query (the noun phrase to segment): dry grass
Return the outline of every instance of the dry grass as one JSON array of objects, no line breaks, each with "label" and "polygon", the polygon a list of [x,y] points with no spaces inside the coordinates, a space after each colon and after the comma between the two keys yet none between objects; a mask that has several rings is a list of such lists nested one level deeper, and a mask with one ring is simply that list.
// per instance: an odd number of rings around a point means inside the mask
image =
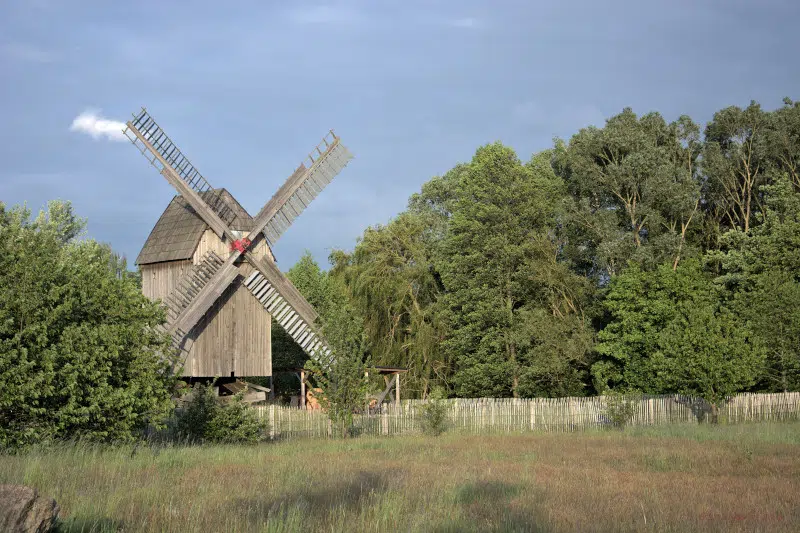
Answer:
[{"label": "dry grass", "polygon": [[552,531],[556,532],[637,531],[800,531],[800,423],[707,427],[662,427],[632,432],[541,435],[410,437],[348,441],[303,441],[248,447],[101,449],[83,446],[43,450],[23,456],[0,456],[0,482],[23,482],[57,499],[63,510],[65,531],[391,531]]}]

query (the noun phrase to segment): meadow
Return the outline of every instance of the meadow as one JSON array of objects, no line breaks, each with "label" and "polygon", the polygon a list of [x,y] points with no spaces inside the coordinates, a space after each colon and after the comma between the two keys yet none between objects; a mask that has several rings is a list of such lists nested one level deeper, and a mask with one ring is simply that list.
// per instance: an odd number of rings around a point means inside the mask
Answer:
[{"label": "meadow", "polygon": [[446,434],[442,436],[367,437],[355,440],[310,439],[268,443],[256,446],[154,447],[144,445],[112,448],[78,444],[36,449],[21,455],[0,456],[0,483],[25,483],[56,499],[62,508],[62,532],[140,531],[411,531],[442,532],[469,531],[616,532],[749,531],[800,532],[800,422],[728,425],[670,425],[575,433],[531,433],[483,436]]}]

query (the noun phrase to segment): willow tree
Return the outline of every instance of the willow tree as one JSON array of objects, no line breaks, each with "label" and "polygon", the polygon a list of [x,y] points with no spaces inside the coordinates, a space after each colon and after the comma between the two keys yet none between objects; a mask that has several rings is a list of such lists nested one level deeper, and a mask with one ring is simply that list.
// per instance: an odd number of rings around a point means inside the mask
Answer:
[{"label": "willow tree", "polygon": [[365,326],[376,364],[409,368],[404,390],[413,395],[426,397],[433,382],[446,383],[449,366],[440,347],[444,334],[437,304],[443,288],[434,271],[429,243],[425,239],[425,232],[429,228],[421,216],[411,213],[403,213],[386,225],[368,228],[351,254],[340,252],[334,255],[333,275],[342,277],[349,288],[355,304],[365,318]]}]

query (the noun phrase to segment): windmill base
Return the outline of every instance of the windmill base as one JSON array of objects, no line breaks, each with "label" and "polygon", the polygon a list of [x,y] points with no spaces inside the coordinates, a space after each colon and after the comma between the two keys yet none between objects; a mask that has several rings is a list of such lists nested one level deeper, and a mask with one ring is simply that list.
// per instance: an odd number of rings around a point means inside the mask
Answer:
[{"label": "windmill base", "polygon": [[[180,381],[186,384],[186,387],[191,388],[197,384],[207,385],[214,382],[214,390],[220,402],[225,403],[232,401],[235,394],[240,392],[246,390],[243,399],[244,403],[252,404],[266,401],[270,389],[256,384],[246,382],[235,377],[217,378],[216,380],[212,377],[183,377]],[[179,403],[186,403],[186,396],[176,398]]]}]

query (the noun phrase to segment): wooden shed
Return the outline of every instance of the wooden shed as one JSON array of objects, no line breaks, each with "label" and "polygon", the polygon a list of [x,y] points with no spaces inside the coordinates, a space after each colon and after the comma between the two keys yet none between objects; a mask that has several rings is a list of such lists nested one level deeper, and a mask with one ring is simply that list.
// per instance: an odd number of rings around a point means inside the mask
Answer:
[{"label": "wooden shed", "polygon": [[[240,275],[225,291],[188,335],[188,351],[184,364],[183,377],[223,377],[268,376],[272,374],[271,347],[271,317],[264,307],[241,282],[254,271],[249,264],[242,264]],[[205,254],[211,250],[223,259],[231,253],[227,246],[210,228],[182,196],[175,196],[165,210],[152,230],[136,260],[142,272],[142,288],[144,295],[153,300],[165,300],[192,267],[201,263]],[[227,204],[235,214],[231,227],[238,237],[245,235],[252,229],[253,219],[226,189],[210,189],[200,196],[213,195]],[[264,238],[251,250],[254,254],[275,260]]]}]

